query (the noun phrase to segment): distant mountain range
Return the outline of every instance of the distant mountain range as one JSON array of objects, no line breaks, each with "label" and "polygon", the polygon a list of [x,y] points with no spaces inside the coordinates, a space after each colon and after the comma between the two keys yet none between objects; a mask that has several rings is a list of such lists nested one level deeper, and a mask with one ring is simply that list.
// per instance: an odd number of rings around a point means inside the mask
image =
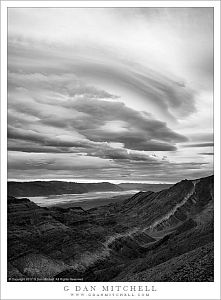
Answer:
[{"label": "distant mountain range", "polygon": [[108,182],[94,183],[80,183],[60,181],[34,181],[30,182],[8,182],[7,187],[8,185],[8,195],[16,197],[25,197],[44,196],[51,195],[72,194],[78,194],[90,192],[95,191],[122,191],[122,188],[119,186]]},{"label": "distant mountain range", "polygon": [[22,182],[8,181],[8,195],[16,197],[23,197],[46,196],[50,195],[73,194],[80,194],[89,192],[112,191],[132,190],[147,191],[152,191],[156,192],[170,187],[172,184],[153,184],[133,183],[129,183],[113,184],[108,182],[94,183],[80,183],[60,181],[40,181]]},{"label": "distant mountain range", "polygon": [[119,202],[86,210],[74,205],[68,208],[56,207],[46,208],[38,206],[26,198],[18,199],[8,196],[8,277],[12,281],[35,278],[43,282],[45,277],[56,281],[63,280],[92,282],[96,281],[133,282],[156,282],[160,281],[175,282],[214,282],[214,191],[213,186],[214,176],[192,180],[183,180],[167,189],[157,192],[141,192]]},{"label": "distant mountain range", "polygon": [[155,184],[137,183],[122,183],[117,185],[124,190],[132,190],[147,191],[151,191],[156,192],[160,191],[164,189],[166,189],[172,186],[174,184]]}]

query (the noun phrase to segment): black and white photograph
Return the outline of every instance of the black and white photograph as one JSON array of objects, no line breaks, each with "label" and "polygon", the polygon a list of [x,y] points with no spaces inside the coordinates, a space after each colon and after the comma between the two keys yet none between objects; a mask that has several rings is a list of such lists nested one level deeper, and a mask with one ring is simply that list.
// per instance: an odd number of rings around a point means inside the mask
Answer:
[{"label": "black and white photograph", "polygon": [[[214,201],[219,201],[214,194],[214,97],[214,7],[208,7],[170,7],[107,7],[100,2],[100,6],[54,7],[14,7],[7,7],[7,283],[42,282],[65,283],[65,290],[77,293],[93,291],[94,282],[118,283],[118,290],[104,289],[104,292],[132,293],[130,283],[167,282],[205,282],[214,283]],[[149,296],[148,292],[154,293],[154,284],[139,291]]]}]

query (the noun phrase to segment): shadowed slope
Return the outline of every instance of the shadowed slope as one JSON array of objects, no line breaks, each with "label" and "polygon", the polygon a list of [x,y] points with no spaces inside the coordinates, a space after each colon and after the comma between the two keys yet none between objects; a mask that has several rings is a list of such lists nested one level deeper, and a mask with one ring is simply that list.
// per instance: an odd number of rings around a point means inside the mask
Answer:
[{"label": "shadowed slope", "polygon": [[[212,252],[213,234],[213,176],[196,180],[184,180],[166,190],[158,192],[141,192],[126,200],[105,206],[91,209],[86,211],[79,207],[67,208],[41,208],[27,199],[16,199],[9,196],[8,203],[8,258],[10,265],[8,272],[9,277],[15,276],[45,278],[43,277],[67,278],[74,280],[81,277],[85,281],[123,281],[144,280],[155,274],[162,273],[162,277],[152,276],[158,280],[198,281],[199,277],[202,281],[211,281],[213,276],[212,270],[213,262]],[[185,264],[191,264],[191,256],[200,257],[200,261],[205,258],[208,263],[205,268],[199,263],[197,268],[202,276],[198,277],[198,273],[191,272],[191,276],[187,279],[182,273],[181,263],[183,254]],[[208,277],[201,273],[210,272]],[[166,270],[162,271],[167,260]],[[171,270],[169,260],[174,267]],[[188,273],[188,266],[184,272]]]}]

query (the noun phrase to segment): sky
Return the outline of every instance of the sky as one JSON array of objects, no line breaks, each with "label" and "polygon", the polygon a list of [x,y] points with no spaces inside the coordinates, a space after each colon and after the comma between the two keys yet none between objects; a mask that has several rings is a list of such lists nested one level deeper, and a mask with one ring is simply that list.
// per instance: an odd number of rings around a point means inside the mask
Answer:
[{"label": "sky", "polygon": [[199,178],[213,174],[213,8],[8,8],[8,179],[25,181],[38,179],[45,180],[54,179],[87,182],[99,181],[128,182],[174,183],[185,178],[190,179]]}]

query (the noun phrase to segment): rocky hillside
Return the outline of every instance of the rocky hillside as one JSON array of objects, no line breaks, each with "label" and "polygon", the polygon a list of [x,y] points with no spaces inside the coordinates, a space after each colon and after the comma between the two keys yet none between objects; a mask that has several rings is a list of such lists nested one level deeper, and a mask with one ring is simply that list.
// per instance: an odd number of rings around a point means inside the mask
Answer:
[{"label": "rocky hillside", "polygon": [[184,180],[165,190],[158,192],[141,192],[126,200],[100,207],[87,210],[77,207],[62,208],[58,207],[46,208],[39,207],[27,199],[17,199],[13,197],[8,197],[8,277],[11,282],[17,278],[36,278],[40,280],[46,277],[52,280],[60,280],[65,278],[71,281],[103,281],[213,281],[213,176],[194,180]]},{"label": "rocky hillside", "polygon": [[112,184],[108,182],[94,183],[77,183],[73,182],[55,181],[34,181],[30,182],[8,182],[8,195],[16,197],[22,197],[45,196],[50,195],[73,194],[78,194],[90,192],[95,191],[119,191],[123,190],[117,185]]}]

